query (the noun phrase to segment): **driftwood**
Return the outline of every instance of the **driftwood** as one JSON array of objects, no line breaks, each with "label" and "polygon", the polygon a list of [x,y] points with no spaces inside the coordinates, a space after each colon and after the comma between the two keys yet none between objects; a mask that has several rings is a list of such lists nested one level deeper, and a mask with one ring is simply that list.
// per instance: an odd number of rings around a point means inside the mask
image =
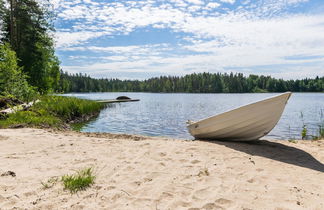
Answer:
[{"label": "driftwood", "polygon": [[5,109],[0,111],[0,115],[5,115],[17,112],[18,111],[27,110],[32,106],[37,103],[41,101],[39,100],[35,100],[37,101],[28,102],[30,103],[25,103],[15,106],[14,107]]}]

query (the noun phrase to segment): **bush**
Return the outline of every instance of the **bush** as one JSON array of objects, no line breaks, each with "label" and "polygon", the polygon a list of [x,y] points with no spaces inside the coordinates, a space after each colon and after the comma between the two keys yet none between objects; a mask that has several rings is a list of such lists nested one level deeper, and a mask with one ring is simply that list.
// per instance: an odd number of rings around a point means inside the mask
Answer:
[{"label": "bush", "polygon": [[22,69],[18,66],[17,62],[17,58],[15,52],[11,50],[8,44],[0,44],[0,95],[7,96],[9,95],[21,100],[26,101],[30,101],[36,96],[36,92],[34,87],[30,86],[27,81],[27,75],[23,74]]}]

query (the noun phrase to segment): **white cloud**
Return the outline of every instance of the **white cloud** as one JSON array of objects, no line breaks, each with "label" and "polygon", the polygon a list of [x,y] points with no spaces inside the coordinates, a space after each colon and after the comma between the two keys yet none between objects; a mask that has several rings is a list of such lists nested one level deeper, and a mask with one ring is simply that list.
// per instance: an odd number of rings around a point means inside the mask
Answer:
[{"label": "white cloud", "polygon": [[206,7],[212,9],[217,8],[221,5],[220,4],[215,2],[211,2],[207,4]]},{"label": "white cloud", "polygon": [[220,0],[220,2],[232,4],[234,4],[236,0]]},{"label": "white cloud", "polygon": [[[77,4],[73,1],[65,1],[53,0],[62,10],[59,16],[61,21],[74,22],[73,27],[65,30],[62,28],[57,31],[57,45],[59,50],[66,51],[79,51],[100,54],[103,62],[93,63],[77,66],[64,66],[64,70],[75,71],[81,69],[93,75],[102,75],[105,71],[125,72],[129,71],[142,72],[146,71],[173,74],[183,74],[202,71],[222,71],[240,69],[246,71],[251,68],[257,71],[270,72],[271,66],[282,66],[287,72],[281,72],[274,69],[273,75],[285,77],[307,74],[315,74],[324,75],[319,66],[324,66],[323,58],[324,54],[324,15],[301,14],[295,15],[287,13],[286,8],[308,0],[275,0],[247,1],[236,10],[223,10],[218,2],[233,4],[236,0],[223,0],[216,2],[205,3],[199,0],[180,0],[164,1],[163,4],[158,4],[154,1],[123,1],[112,3],[97,3],[92,0],[87,4]],[[159,29],[166,29],[176,33],[181,32],[186,34],[179,37],[179,43],[172,46],[156,45],[105,46],[91,44],[91,40],[108,35],[118,36],[122,34],[126,35],[134,31],[149,26]],[[318,56],[312,59],[300,60],[290,60],[285,57],[297,55]],[[201,12],[201,8],[210,9],[209,13],[205,11]],[[179,51],[186,52],[183,56]]]},{"label": "white cloud", "polygon": [[59,48],[65,48],[72,45],[84,44],[85,42],[85,41],[105,35],[110,34],[107,32],[98,32],[84,31],[81,31],[77,32],[57,32],[55,36],[56,36],[56,46]]},{"label": "white cloud", "polygon": [[188,2],[194,4],[201,5],[205,3],[201,0],[185,0]]}]

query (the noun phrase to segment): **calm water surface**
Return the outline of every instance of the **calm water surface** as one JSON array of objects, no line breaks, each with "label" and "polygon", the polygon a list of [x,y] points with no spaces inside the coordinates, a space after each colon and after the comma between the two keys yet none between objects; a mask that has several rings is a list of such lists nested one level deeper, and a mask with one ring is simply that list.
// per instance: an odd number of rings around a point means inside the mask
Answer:
[{"label": "calm water surface", "polygon": [[[118,103],[108,105],[100,114],[98,118],[90,122],[81,129],[85,132],[101,132],[118,133],[137,134],[153,136],[165,136],[175,138],[194,139],[188,132],[186,126],[186,121],[190,119],[194,121],[198,120],[253,102],[272,96],[276,95],[276,93],[246,94],[185,94],[143,93],[118,93],[72,93],[63,95],[95,100],[113,99],[121,95],[126,95],[132,98],[140,99],[140,102]],[[315,134],[324,118],[324,93],[293,93],[277,126],[269,133],[267,137],[278,139],[301,138],[301,133],[303,122],[307,125],[309,134]]]}]

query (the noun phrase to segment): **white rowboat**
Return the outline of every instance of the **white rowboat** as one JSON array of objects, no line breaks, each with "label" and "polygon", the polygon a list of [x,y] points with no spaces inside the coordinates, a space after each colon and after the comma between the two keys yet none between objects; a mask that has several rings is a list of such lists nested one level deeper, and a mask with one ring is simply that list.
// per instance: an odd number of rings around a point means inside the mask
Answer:
[{"label": "white rowboat", "polygon": [[238,141],[247,141],[256,140],[268,134],[275,126],[279,120],[284,110],[286,104],[291,95],[291,92],[287,92],[282,94],[240,107],[233,110],[210,117],[197,122],[193,122],[189,121],[187,126],[190,133],[193,136],[197,139],[229,140]]}]

